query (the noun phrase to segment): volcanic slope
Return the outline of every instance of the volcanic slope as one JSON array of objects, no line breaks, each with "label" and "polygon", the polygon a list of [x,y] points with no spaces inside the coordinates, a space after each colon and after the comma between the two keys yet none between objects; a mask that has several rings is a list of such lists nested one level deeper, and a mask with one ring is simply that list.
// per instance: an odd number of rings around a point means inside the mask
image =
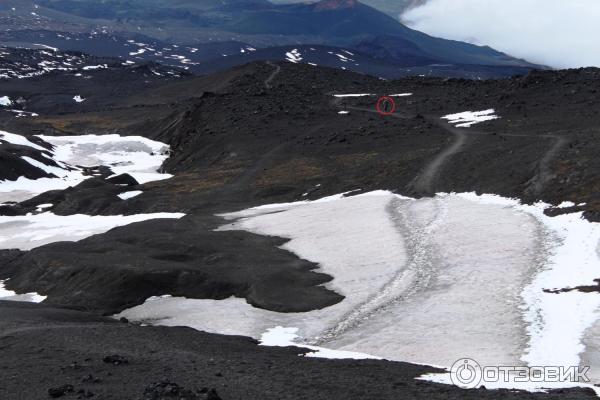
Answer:
[{"label": "volcanic slope", "polygon": [[[453,399],[558,399],[569,400],[595,398],[593,391],[588,389],[567,389],[548,393],[525,393],[506,390],[493,391],[482,389],[467,391],[448,385],[436,384],[413,379],[423,374],[437,371],[432,367],[372,360],[332,360],[298,357],[306,351],[296,348],[272,348],[259,346],[253,339],[209,334],[188,328],[142,327],[74,311],[16,302],[0,302],[2,353],[6,368],[0,369],[0,397],[15,399],[49,399],[49,391],[67,394],[64,398],[93,397],[115,400],[132,399],[182,398],[185,390],[187,399],[296,399],[308,396],[315,399],[340,399],[371,397],[386,399],[403,398],[444,400]],[[177,393],[182,397],[173,397],[173,392]]]},{"label": "volcanic slope", "polygon": [[[34,211],[39,204],[53,204],[49,211],[63,216],[77,213],[111,215],[180,211],[189,215],[180,221],[150,222],[123,227],[78,243],[58,243],[23,253],[11,254],[0,275],[11,290],[47,294],[49,303],[75,305],[103,312],[116,312],[142,302],[148,297],[170,291],[178,295],[199,298],[245,297],[257,307],[282,311],[315,309],[338,302],[339,296],[319,285],[330,278],[311,271],[316,266],[298,261],[278,251],[263,252],[276,268],[260,267],[265,260],[253,255],[257,246],[264,249],[281,243],[250,234],[213,232],[220,225],[214,214],[261,204],[313,199],[343,192],[385,189],[418,197],[442,191],[493,193],[530,201],[544,200],[555,205],[571,200],[571,207],[552,209],[548,212],[584,211],[588,219],[598,219],[598,118],[594,110],[600,101],[597,91],[599,72],[594,69],[536,73],[512,80],[479,82],[414,78],[390,82],[342,71],[301,65],[254,63],[208,77],[181,79],[156,85],[132,96],[110,98],[102,94],[127,83],[101,81],[104,88],[99,94],[105,107],[98,111],[52,113],[47,107],[36,118],[15,118],[9,115],[2,119],[5,130],[25,134],[32,132],[60,135],[117,133],[128,136],[140,134],[171,146],[171,155],[162,167],[174,178],[130,187],[143,193],[125,201],[115,198],[115,189],[105,184],[84,183],[82,187],[47,193],[19,205],[21,213]],[[499,118],[466,128],[454,126],[440,117],[469,110],[493,109]],[[98,253],[115,261],[108,266],[97,264],[93,279],[41,279],[58,259],[63,267],[53,273],[65,277],[99,263]],[[374,107],[378,95],[413,94],[395,97],[398,111],[390,118],[378,115]],[[43,104],[45,82],[59,75],[23,81],[40,89],[35,96]],[[239,264],[240,247],[230,246],[229,240],[249,245],[245,263]],[[66,88],[81,78],[60,75]],[[285,262],[294,269],[294,277],[284,279]],[[144,257],[144,267],[131,268],[133,258]],[[368,93],[372,96],[337,97],[333,95]],[[113,290],[116,296],[104,296]]]},{"label": "volcanic slope", "polygon": [[[148,221],[123,227],[76,242],[59,242],[26,251],[6,250],[0,253],[0,276],[9,291],[47,295],[46,306],[27,306],[34,311],[25,318],[20,305],[2,305],[13,328],[2,334],[10,344],[10,359],[28,364],[27,389],[17,377],[3,379],[8,394],[30,389],[35,397],[43,390],[79,379],[67,366],[61,373],[41,372],[35,364],[54,372],[78,359],[88,373],[102,374],[123,393],[141,393],[146,385],[168,375],[190,382],[179,366],[167,371],[164,360],[180,361],[159,338],[166,331],[177,341],[189,334],[191,343],[202,335],[190,331],[111,324],[88,314],[66,315],[66,328],[47,317],[59,312],[49,306],[67,306],[109,315],[165,293],[192,298],[223,299],[233,296],[247,299],[253,306],[275,311],[307,311],[338,303],[342,296],[322,286],[332,278],[315,270],[318,266],[279,248],[286,240],[241,232],[214,231],[223,223],[215,214],[262,204],[319,198],[342,192],[388,189],[404,195],[425,196],[440,191],[478,191],[535,201],[540,199],[556,205],[567,200],[574,204],[552,212],[585,211],[588,219],[598,219],[598,116],[600,71],[593,69],[534,73],[510,80],[481,82],[415,78],[389,82],[349,72],[289,63],[253,63],[207,77],[158,78],[146,86],[139,84],[155,74],[121,74],[128,67],[115,65],[110,72],[116,79],[99,79],[106,70],[91,70],[84,81],[72,71],[57,71],[29,79],[0,81],[0,96],[24,100],[28,111],[39,115],[16,118],[11,112],[0,112],[2,130],[26,136],[33,144],[42,144],[31,133],[65,136],[87,134],[141,135],[169,145],[172,153],[161,169],[174,177],[144,184],[130,183],[126,190],[143,192],[133,198],[119,199],[117,184],[90,179],[74,188],[50,192],[11,207],[15,217],[24,216],[46,203],[53,214],[127,215],[156,212],[180,212],[188,215],[180,219]],[[134,365],[150,365],[139,356],[148,352],[125,338],[130,334],[160,345],[156,353],[161,365],[157,370],[108,375],[107,366],[91,365],[104,352],[127,355]],[[437,385],[413,383],[412,378],[425,371],[411,369],[408,388],[392,388],[380,397],[408,394],[414,384],[429,398],[465,397],[465,393]],[[59,110],[46,106],[56,91],[55,81],[70,95],[85,88],[90,104],[96,100],[102,107],[80,108],[76,100]],[[40,365],[38,355],[22,358],[23,348],[40,343],[40,354],[68,349],[69,361],[58,356]],[[395,115],[382,118],[374,109],[378,97],[391,94],[398,106]],[[517,393],[478,391],[472,396],[521,396]],[[375,363],[339,362],[355,370],[349,376],[363,375],[359,366]],[[103,341],[77,334],[92,325]],[[75,349],[62,340],[67,336],[83,344]],[[318,374],[334,363],[318,361]],[[468,111],[479,112],[446,119],[441,117]],[[296,368],[275,368],[283,377]],[[235,390],[230,386],[218,390],[235,397]],[[245,351],[257,351],[253,343],[244,342]],[[287,354],[292,363],[310,362]],[[102,349],[90,349],[91,342],[102,342]],[[200,351],[185,345],[181,354]],[[498,118],[470,125],[492,115]],[[350,388],[338,393],[347,399]],[[247,387],[259,387],[249,378]],[[202,336],[218,342],[219,336]],[[379,385],[374,379],[364,385]],[[30,151],[21,147],[9,151]]]},{"label": "volcanic slope", "polygon": [[326,0],[309,4],[276,5],[265,1],[240,1],[224,4],[220,2],[179,2],[175,5],[162,2],[114,2],[99,4],[95,1],[9,1],[0,8],[0,42],[8,46],[37,48],[48,47],[86,52],[98,56],[112,56],[135,62],[145,60],[180,66],[197,73],[210,73],[257,60],[285,60],[287,52],[300,51],[302,55],[300,62],[336,67],[388,78],[396,78],[408,75],[426,75],[473,78],[502,77],[525,73],[536,66],[487,47],[432,37],[404,26],[396,19],[355,0]]}]

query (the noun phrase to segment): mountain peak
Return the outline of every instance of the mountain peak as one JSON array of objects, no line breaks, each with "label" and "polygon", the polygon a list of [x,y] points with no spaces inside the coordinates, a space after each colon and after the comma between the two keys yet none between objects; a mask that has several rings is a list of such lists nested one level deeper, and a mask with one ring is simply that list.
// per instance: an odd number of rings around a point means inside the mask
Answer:
[{"label": "mountain peak", "polygon": [[322,0],[314,4],[315,6],[314,10],[317,11],[334,10],[352,8],[356,7],[360,3],[356,0]]}]

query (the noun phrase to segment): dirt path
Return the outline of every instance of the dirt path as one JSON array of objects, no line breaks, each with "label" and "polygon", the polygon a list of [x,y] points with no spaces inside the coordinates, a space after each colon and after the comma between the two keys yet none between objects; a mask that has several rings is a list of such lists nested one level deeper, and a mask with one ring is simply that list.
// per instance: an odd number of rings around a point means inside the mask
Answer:
[{"label": "dirt path", "polygon": [[265,86],[267,89],[271,89],[272,87],[271,83],[275,78],[281,71],[281,67],[280,66],[275,64],[270,61],[267,61],[267,64],[275,68],[275,70],[264,82]]},{"label": "dirt path", "polygon": [[[491,135],[490,133],[469,128],[457,128],[435,116],[424,116],[425,119],[455,136],[454,140],[431,160],[409,185],[411,191],[421,195],[435,195],[435,184],[443,170],[443,166],[447,164],[454,155],[462,151],[467,143],[470,135]],[[551,163],[558,155],[562,149],[569,141],[565,138],[556,134],[549,133],[542,135],[516,134],[501,134],[506,137],[533,137],[554,140],[553,144],[538,162],[537,172],[528,183],[528,187],[524,193],[529,196],[537,197],[553,177],[551,169]],[[374,109],[344,105],[344,110],[353,110],[374,113],[379,113]],[[412,119],[418,115],[396,112],[389,117],[401,119]],[[341,99],[337,98],[333,103],[336,107],[342,108]]]},{"label": "dirt path", "polygon": [[451,157],[461,151],[467,141],[467,133],[462,130],[448,126],[442,126],[442,128],[450,132],[454,135],[454,139],[452,143],[430,161],[422,171],[418,174],[410,185],[413,190],[420,194],[431,195],[435,195],[434,185],[437,180],[444,165],[448,162]]},{"label": "dirt path", "polygon": [[552,162],[558,155],[562,149],[568,142],[568,141],[565,137],[549,135],[545,137],[552,137],[555,141],[538,164],[536,175],[528,182],[529,184],[524,193],[528,196],[535,197],[539,196],[548,183],[551,181],[554,176],[550,167]]}]

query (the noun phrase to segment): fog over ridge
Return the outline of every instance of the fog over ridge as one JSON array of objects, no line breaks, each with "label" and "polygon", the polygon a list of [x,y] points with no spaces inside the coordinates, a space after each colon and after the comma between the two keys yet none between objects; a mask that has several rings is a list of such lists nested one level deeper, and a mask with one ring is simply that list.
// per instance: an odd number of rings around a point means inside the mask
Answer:
[{"label": "fog over ridge", "polygon": [[592,66],[600,66],[600,0],[429,0],[426,4],[409,10],[401,16],[401,21],[413,28],[435,36],[464,41],[481,45],[487,45],[516,57],[557,68],[568,68]]}]

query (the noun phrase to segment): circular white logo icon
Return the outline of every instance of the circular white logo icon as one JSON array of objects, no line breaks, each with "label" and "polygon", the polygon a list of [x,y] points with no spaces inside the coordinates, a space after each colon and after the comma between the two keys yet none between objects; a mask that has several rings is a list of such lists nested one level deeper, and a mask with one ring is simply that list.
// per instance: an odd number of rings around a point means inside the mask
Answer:
[{"label": "circular white logo icon", "polygon": [[452,366],[450,372],[450,377],[453,384],[464,389],[470,389],[478,387],[482,379],[482,370],[480,365],[474,360],[468,358],[464,358],[456,361]]}]

